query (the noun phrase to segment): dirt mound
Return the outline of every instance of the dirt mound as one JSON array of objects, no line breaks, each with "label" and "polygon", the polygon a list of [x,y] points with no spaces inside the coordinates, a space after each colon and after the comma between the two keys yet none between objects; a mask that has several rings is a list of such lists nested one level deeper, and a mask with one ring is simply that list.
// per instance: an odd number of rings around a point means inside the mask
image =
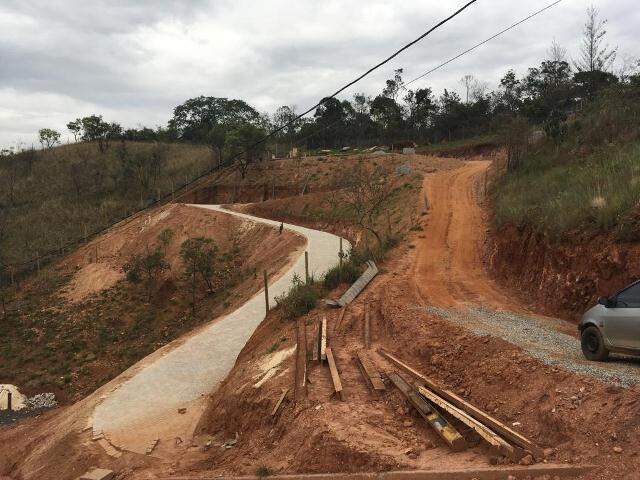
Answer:
[{"label": "dirt mound", "polygon": [[429,155],[447,158],[462,158],[466,159],[478,156],[487,156],[496,152],[501,147],[493,142],[481,142],[483,143],[478,143],[453,147],[447,147],[446,145],[441,148],[437,148],[428,152]]},{"label": "dirt mound", "polygon": [[269,251],[276,255],[287,251],[300,243],[294,236],[286,232],[280,236],[272,229],[265,226],[242,221],[229,215],[213,212],[182,204],[169,204],[136,219],[123,227],[116,228],[86,245],[65,260],[62,265],[71,266],[77,270],[64,293],[66,299],[77,302],[111,287],[119,280],[123,278],[122,267],[129,258],[159,244],[158,238],[163,231],[169,229],[174,233],[165,255],[170,267],[168,278],[178,279],[181,269],[180,244],[189,237],[202,236],[212,238],[221,250],[226,250],[234,243],[242,247],[247,262],[258,268],[265,262],[264,253]]},{"label": "dirt mound", "polygon": [[108,264],[102,263],[91,263],[81,268],[74,276],[67,291],[62,296],[69,301],[75,303],[83,300],[89,296],[111,287],[124,277],[121,269],[119,270]]}]

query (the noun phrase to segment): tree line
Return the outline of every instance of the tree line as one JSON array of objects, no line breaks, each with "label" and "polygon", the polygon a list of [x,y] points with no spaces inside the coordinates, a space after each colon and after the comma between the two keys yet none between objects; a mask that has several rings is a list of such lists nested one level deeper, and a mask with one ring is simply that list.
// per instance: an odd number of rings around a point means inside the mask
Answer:
[{"label": "tree line", "polygon": [[[616,73],[612,71],[618,50],[606,44],[606,20],[601,20],[597,8],[589,7],[582,37],[579,57],[571,62],[567,55],[567,50],[554,41],[541,64],[530,68],[521,78],[511,69],[500,79],[497,90],[489,91],[487,83],[477,80],[472,74],[460,78],[461,95],[452,89],[445,89],[439,96],[429,87],[411,89],[405,84],[403,68],[397,69],[377,95],[357,93],[350,99],[324,98],[312,117],[296,120],[296,107],[284,105],[271,114],[261,113],[243,100],[208,96],[192,98],[174,108],[172,117],[166,126],[157,128],[123,129],[119,124],[106,122],[98,115],[79,118],[66,124],[76,141],[96,141],[101,152],[106,150],[114,139],[141,141],[188,142],[206,145],[210,148],[215,166],[232,159],[237,162],[243,177],[248,164],[271,154],[279,154],[295,146],[308,149],[333,148],[404,142],[433,143],[458,139],[486,133],[514,117],[520,116],[543,127],[548,134],[559,138],[562,133],[561,125],[571,113],[593,98],[602,90],[616,84],[640,84],[637,60],[626,60]],[[49,148],[59,142],[60,134],[52,129],[41,129],[39,138],[43,148]],[[269,132],[284,127],[265,144],[254,145]]]}]

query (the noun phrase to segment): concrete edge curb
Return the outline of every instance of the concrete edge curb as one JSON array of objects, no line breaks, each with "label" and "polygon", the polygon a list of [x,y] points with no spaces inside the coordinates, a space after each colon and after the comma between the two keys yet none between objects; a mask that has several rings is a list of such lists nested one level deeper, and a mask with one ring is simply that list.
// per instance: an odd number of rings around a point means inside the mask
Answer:
[{"label": "concrete edge curb", "polygon": [[265,477],[249,476],[228,477],[205,473],[200,474],[202,475],[158,477],[162,480],[262,480],[266,478],[278,480],[417,480],[505,480],[511,475],[520,480],[525,475],[530,477],[545,475],[565,477],[573,477],[584,474],[593,469],[595,465],[543,464],[531,466],[493,467],[446,470],[422,470],[350,473],[302,474],[295,474],[277,475]]}]

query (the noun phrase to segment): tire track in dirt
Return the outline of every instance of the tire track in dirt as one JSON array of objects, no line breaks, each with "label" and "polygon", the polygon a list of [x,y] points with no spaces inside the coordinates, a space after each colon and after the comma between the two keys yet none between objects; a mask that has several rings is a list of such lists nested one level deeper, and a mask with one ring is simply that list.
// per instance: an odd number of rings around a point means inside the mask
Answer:
[{"label": "tire track in dirt", "polygon": [[[590,375],[606,382],[615,382],[623,378],[625,385],[634,383],[640,378],[640,371],[634,363],[622,358],[615,362],[594,364],[585,360],[580,353],[580,344],[574,324],[564,320],[538,315],[525,307],[517,296],[508,289],[499,285],[490,277],[485,268],[483,254],[487,230],[485,214],[481,206],[479,183],[492,161],[468,161],[464,166],[456,170],[440,171],[427,177],[422,185],[430,204],[425,232],[414,242],[416,249],[412,275],[417,296],[427,309],[443,309],[441,315],[468,329],[501,338],[526,350],[550,364],[558,364],[569,370]],[[544,329],[534,329],[534,324],[541,322],[545,325]]]},{"label": "tire track in dirt", "polygon": [[458,169],[438,172],[426,177],[423,186],[430,205],[427,222],[423,237],[416,241],[416,259],[413,269],[413,280],[419,296],[425,303],[450,307],[471,302],[519,311],[523,309],[510,299],[485,272],[482,255],[486,229],[483,212],[476,198],[473,185],[488,169],[491,161],[473,161]]}]

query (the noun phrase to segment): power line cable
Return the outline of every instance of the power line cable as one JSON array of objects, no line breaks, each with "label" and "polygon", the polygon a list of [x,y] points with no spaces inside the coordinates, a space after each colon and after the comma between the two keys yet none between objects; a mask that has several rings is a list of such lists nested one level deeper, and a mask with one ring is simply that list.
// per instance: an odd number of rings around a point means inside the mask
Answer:
[{"label": "power line cable", "polygon": [[404,84],[406,86],[428,75],[454,61],[472,51],[518,26],[523,23],[540,14],[561,2],[563,0],[558,0],[537,11],[486,39],[433,68],[427,71],[419,76]]},{"label": "power line cable", "polygon": [[[333,98],[371,73],[387,63],[409,48],[422,40],[434,31],[460,14],[478,0],[470,0],[456,11],[435,25],[415,39],[402,47],[388,57],[372,67],[362,74],[339,89],[329,96],[323,97],[319,102],[288,122],[270,132],[261,139],[247,148],[249,150],[263,143],[268,139],[297,121],[321,105],[329,98]],[[186,188],[193,183],[219,169],[213,168],[198,177],[191,182],[188,182],[180,188]],[[231,165],[233,161],[247,151],[240,152],[233,156],[224,163],[227,165]],[[142,210],[161,203],[168,195],[153,202]],[[37,259],[31,259],[20,263],[24,265],[32,263]],[[94,233],[93,236],[105,231],[112,226],[109,226]],[[45,255],[50,255],[54,253],[56,249],[53,249]],[[123,221],[127,222],[131,217],[126,217]],[[76,244],[73,240],[70,244]],[[11,265],[6,263],[5,267]],[[13,264],[14,266],[19,264]]]},{"label": "power line cable", "polygon": [[324,97],[317,103],[285,124],[273,130],[264,137],[249,148],[253,148],[297,121],[324,103],[327,99],[336,97],[337,95],[367,76],[374,71],[387,63],[396,57],[401,53],[420,41],[437,29],[457,16],[478,0],[471,0],[463,6],[412,41],[403,46],[391,55],[374,66],[330,95]]}]

